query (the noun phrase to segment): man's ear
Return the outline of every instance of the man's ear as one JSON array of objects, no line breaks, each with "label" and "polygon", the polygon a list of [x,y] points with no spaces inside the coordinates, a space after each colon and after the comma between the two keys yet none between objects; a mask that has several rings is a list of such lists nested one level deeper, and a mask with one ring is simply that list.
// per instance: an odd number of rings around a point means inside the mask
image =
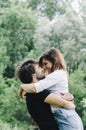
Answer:
[{"label": "man's ear", "polygon": [[33,82],[36,82],[37,78],[36,74],[32,74]]},{"label": "man's ear", "polygon": [[32,77],[35,78],[36,78],[36,74],[32,74]]}]

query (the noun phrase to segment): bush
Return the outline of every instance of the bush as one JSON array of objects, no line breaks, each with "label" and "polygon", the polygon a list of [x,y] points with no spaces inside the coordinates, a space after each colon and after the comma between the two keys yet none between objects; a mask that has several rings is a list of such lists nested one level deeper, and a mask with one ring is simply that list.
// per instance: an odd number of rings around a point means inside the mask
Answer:
[{"label": "bush", "polygon": [[76,109],[78,113],[82,119],[83,121],[84,127],[86,127],[86,80],[85,79],[86,75],[85,71],[86,73],[85,69],[82,70],[80,69],[76,70],[75,72],[70,75],[69,82],[69,86],[70,92],[74,95],[75,99]]}]

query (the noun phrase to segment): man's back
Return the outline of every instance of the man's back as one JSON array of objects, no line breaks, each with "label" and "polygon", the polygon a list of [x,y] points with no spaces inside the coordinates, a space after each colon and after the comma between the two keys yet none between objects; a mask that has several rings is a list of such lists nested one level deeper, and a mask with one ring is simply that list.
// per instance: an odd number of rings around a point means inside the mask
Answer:
[{"label": "man's back", "polygon": [[44,91],[37,94],[26,94],[26,102],[28,110],[31,115],[38,125],[40,129],[41,130],[58,130],[57,125],[52,114],[50,107],[51,106],[43,102],[46,97],[50,94],[49,91],[45,90]]}]

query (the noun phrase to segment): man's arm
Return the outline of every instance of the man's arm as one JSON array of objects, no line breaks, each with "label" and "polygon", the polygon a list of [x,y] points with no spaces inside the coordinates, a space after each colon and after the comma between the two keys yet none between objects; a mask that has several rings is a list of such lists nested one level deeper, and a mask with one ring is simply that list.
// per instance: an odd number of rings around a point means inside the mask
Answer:
[{"label": "man's arm", "polygon": [[[45,98],[44,102],[49,104],[52,105],[53,105],[66,108],[69,109],[75,109],[75,105],[74,105],[73,101],[69,101],[64,99],[59,96],[55,95],[57,94],[52,93],[50,94]],[[70,98],[70,94],[68,94],[67,96],[66,92],[65,95],[66,93],[65,99],[67,97],[68,99],[68,96],[69,95],[69,99]]]},{"label": "man's arm", "polygon": [[[62,98],[53,93],[51,93],[47,90],[43,90],[45,91],[38,93],[38,94],[42,101],[45,101],[43,102],[47,103],[51,105],[54,105],[62,107],[69,109],[74,109],[75,107],[74,103],[71,101],[73,96],[71,95],[73,94],[68,93],[64,93],[64,96]],[[20,90],[22,91],[21,94],[20,96],[19,94],[20,98],[25,98],[25,96],[24,96],[26,92],[24,90]],[[65,99],[66,99],[66,100],[65,101]],[[69,100],[69,101],[68,102],[68,100]]]}]

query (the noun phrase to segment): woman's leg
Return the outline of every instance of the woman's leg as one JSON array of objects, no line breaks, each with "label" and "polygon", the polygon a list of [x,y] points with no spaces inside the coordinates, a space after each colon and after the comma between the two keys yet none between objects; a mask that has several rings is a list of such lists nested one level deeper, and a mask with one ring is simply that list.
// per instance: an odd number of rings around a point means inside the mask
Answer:
[{"label": "woman's leg", "polygon": [[54,116],[56,121],[58,125],[60,130],[83,130],[83,125],[81,120],[78,114],[77,114],[75,110],[70,110],[62,108],[60,108],[55,114],[54,112]]}]

